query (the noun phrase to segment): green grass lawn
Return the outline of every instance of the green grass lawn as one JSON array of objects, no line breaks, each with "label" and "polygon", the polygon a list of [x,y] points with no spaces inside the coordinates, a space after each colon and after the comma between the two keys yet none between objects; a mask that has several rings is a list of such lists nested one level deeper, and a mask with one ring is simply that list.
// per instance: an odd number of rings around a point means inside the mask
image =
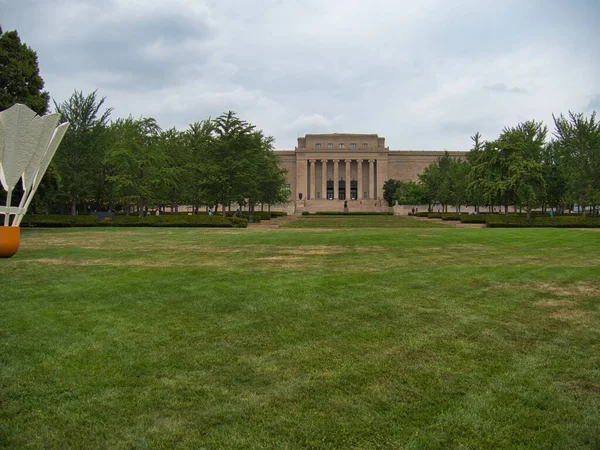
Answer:
[{"label": "green grass lawn", "polygon": [[21,250],[14,258],[0,261],[0,449],[301,448],[600,448],[600,232],[592,230],[527,229],[387,228],[388,216],[339,218],[334,226],[371,222],[371,228],[307,229],[23,229]]}]

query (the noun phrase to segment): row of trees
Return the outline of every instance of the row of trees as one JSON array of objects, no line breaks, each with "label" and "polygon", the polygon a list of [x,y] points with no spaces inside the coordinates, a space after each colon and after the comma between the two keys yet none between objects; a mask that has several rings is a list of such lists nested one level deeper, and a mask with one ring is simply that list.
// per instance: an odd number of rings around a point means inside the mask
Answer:
[{"label": "row of trees", "polygon": [[105,100],[98,98],[96,92],[86,95],[76,91],[69,100],[54,106],[63,119],[70,122],[70,128],[54,159],[56,180],[52,199],[45,197],[44,201],[56,204],[69,204],[71,213],[75,215],[80,208],[97,209],[123,207],[128,215],[132,205],[141,214],[152,208],[170,206],[175,209],[181,204],[192,205],[196,213],[203,206],[224,207],[237,203],[241,208],[246,202],[252,209],[255,204],[269,205],[287,200],[284,171],[278,167],[276,156],[272,151],[273,139],[229,111],[216,118],[194,123],[184,132],[173,129],[162,130],[153,118],[133,118],[110,120],[111,108],[101,111]]},{"label": "row of trees", "polygon": [[[174,129],[162,130],[153,118],[132,118],[111,120],[112,108],[105,108],[105,98],[99,98],[96,92],[85,95],[77,90],[66,102],[54,103],[55,109],[70,126],[37,194],[33,208],[67,210],[74,214],[81,210],[123,208],[128,214],[133,207],[141,214],[152,208],[163,208],[167,205],[177,208],[181,204],[192,205],[196,213],[201,206],[226,207],[232,204],[265,205],[286,201],[285,172],[279,168],[276,155],[272,152],[273,138],[265,135],[254,126],[238,118],[232,110],[214,119],[208,119],[192,124],[185,132]],[[0,27],[0,110],[6,109],[17,103],[23,103],[41,115],[49,111],[49,94],[43,90],[44,84],[39,72],[36,52],[20,41],[17,31],[2,32]]]},{"label": "row of trees", "polygon": [[577,205],[582,209],[595,211],[600,204],[600,124],[597,120],[595,112],[588,116],[571,112],[566,116],[554,117],[555,132],[549,141],[547,127],[540,122],[527,121],[510,128],[505,128],[497,139],[485,142],[478,132],[472,137],[473,147],[468,153],[465,159],[453,158],[446,152],[419,175],[419,183],[389,180],[384,187],[384,195],[390,204],[396,201],[403,204],[440,204],[445,212],[449,205],[454,205],[459,212],[461,205],[486,206],[503,206],[506,214],[510,205],[526,209],[529,216],[535,207],[562,209],[567,205]]}]

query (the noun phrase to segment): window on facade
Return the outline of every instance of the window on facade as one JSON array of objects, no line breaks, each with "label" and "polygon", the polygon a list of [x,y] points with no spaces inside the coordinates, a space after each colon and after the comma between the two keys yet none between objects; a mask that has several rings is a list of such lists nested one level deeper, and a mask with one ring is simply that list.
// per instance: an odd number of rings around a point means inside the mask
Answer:
[{"label": "window on facade", "polygon": [[333,144],[332,143],[328,143],[327,146],[327,148],[333,148]]},{"label": "window on facade", "polygon": [[356,147],[356,143],[351,143],[350,146],[350,148],[355,149]]},{"label": "window on facade", "polygon": [[364,143],[362,144],[363,148],[367,148],[368,146],[368,144],[366,143]]},{"label": "window on facade", "polygon": [[316,143],[315,147],[316,145],[316,148],[321,148],[321,143]]},{"label": "window on facade", "polygon": [[288,191],[292,190],[291,189],[291,185],[289,184],[285,184],[285,189]]},{"label": "window on facade", "polygon": [[341,149],[345,148],[345,144],[344,143],[340,143],[339,146],[340,150]]}]

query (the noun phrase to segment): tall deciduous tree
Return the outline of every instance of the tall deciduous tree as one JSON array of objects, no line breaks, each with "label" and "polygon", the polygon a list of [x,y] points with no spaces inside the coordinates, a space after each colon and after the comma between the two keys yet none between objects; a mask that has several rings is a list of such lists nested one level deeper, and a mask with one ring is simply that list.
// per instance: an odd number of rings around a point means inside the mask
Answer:
[{"label": "tall deciduous tree", "polygon": [[532,208],[541,202],[545,193],[545,181],[543,176],[542,159],[542,153],[546,143],[547,129],[541,122],[531,121],[526,121],[512,128],[505,129],[497,141],[500,151],[506,155],[504,159],[507,164],[507,175],[504,181],[504,188],[513,194],[513,205],[526,205],[528,218],[530,217]]},{"label": "tall deciduous tree", "polygon": [[402,183],[401,180],[389,179],[384,182],[382,190],[383,190],[383,196],[385,201],[387,202],[388,206],[393,206],[394,202],[398,199],[397,193]]},{"label": "tall deciduous tree", "polygon": [[569,111],[567,118],[562,115],[554,118],[556,129],[555,133],[556,141],[564,168],[567,188],[567,195],[572,203],[576,203],[582,207],[591,206],[595,208],[600,204],[600,122],[596,120],[596,111],[587,117]]},{"label": "tall deciduous tree", "polygon": [[567,198],[567,191],[565,174],[567,169],[564,164],[560,150],[560,146],[557,141],[552,141],[545,146],[542,153],[542,171],[546,186],[545,192],[543,198],[543,203],[544,211],[546,206],[552,207],[558,210],[563,208]]},{"label": "tall deciduous tree", "polygon": [[273,151],[273,145],[274,139],[269,136],[264,136],[262,132],[255,132],[256,145],[259,150],[256,154],[256,158],[258,167],[256,183],[257,187],[257,194],[252,203],[260,202],[263,207],[266,203],[270,209],[272,204],[280,203],[289,201],[289,191],[285,189],[286,175],[286,170],[279,167],[279,161],[278,157]]},{"label": "tall deciduous tree", "polygon": [[173,169],[171,159],[164,151],[164,147],[160,145],[160,128],[153,118],[144,118],[135,120],[131,118],[125,119],[119,119],[111,125],[112,136],[113,140],[107,153],[107,163],[111,173],[107,180],[112,184],[118,200],[125,205],[128,215],[130,204],[136,204],[140,217],[151,207],[158,205],[164,197],[164,193],[176,182],[176,173]]},{"label": "tall deciduous tree", "polygon": [[22,103],[41,115],[47,113],[49,101],[49,94],[43,90],[44,82],[39,73],[38,61],[36,52],[21,41],[17,31],[3,32],[0,26],[0,110],[8,109],[16,103]]},{"label": "tall deciduous tree", "polygon": [[445,213],[448,205],[455,205],[458,212],[461,206],[467,202],[467,191],[469,166],[461,160],[451,157],[448,152],[444,152],[436,161],[426,168],[419,178],[424,187],[424,198],[431,205],[439,202],[442,206]]},{"label": "tall deciduous tree", "polygon": [[425,187],[421,184],[416,183],[412,181],[404,182],[398,182],[396,194],[394,200],[397,200],[399,204],[404,205],[419,205],[427,202],[425,196]]},{"label": "tall deciduous tree", "polygon": [[214,128],[213,120],[209,118],[204,121],[192,123],[189,128],[183,135],[183,147],[185,156],[185,160],[183,165],[184,197],[191,206],[196,214],[202,205],[206,205],[210,203],[214,204],[214,199],[209,197],[205,191],[206,187],[205,179],[211,159],[211,152],[215,145]]},{"label": "tall deciduous tree", "polygon": [[96,90],[86,96],[80,91],[75,91],[68,100],[60,104],[55,103],[56,110],[61,114],[62,120],[70,123],[69,128],[55,157],[55,161],[62,178],[63,190],[71,205],[71,214],[76,215],[78,203],[94,199],[97,207],[105,200],[107,195],[105,182],[106,176],[104,162],[107,145],[106,129],[112,108],[108,108],[101,112],[106,98],[98,98]]},{"label": "tall deciduous tree", "polygon": [[250,142],[255,128],[254,126],[238,118],[233,111],[228,111],[214,120],[214,127],[215,139],[205,155],[205,163],[203,172],[202,187],[210,203],[222,205],[223,209],[233,202],[241,202],[249,194],[250,180],[256,176],[256,168],[249,157]]}]

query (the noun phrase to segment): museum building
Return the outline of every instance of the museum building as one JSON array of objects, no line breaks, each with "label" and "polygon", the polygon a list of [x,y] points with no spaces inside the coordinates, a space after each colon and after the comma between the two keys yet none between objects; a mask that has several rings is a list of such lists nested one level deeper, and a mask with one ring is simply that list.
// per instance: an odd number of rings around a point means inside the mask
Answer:
[{"label": "museum building", "polygon": [[[309,134],[298,138],[298,146],[293,150],[275,150],[280,160],[280,166],[287,171],[287,187],[290,192],[290,199],[295,211],[331,211],[342,210],[345,204],[354,210],[379,210],[388,208],[383,199],[383,185],[389,178],[404,181],[418,181],[418,175],[444,153],[436,151],[391,150],[385,146],[385,138],[374,134],[358,134],[335,133],[331,134]],[[466,151],[450,151],[450,156],[465,157]]]}]

